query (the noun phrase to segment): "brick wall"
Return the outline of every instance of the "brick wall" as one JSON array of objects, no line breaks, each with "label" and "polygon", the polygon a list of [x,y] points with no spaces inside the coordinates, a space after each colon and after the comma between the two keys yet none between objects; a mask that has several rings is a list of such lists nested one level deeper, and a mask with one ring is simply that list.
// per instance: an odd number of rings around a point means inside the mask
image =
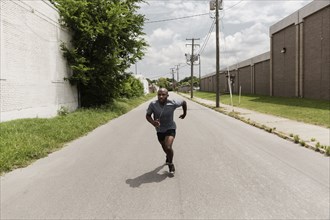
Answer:
[{"label": "brick wall", "polygon": [[251,66],[246,66],[239,69],[239,79],[238,81],[239,85],[237,86],[241,86],[241,90],[242,94],[251,94],[252,81],[251,78]]},{"label": "brick wall", "polygon": [[238,71],[236,70],[232,70],[231,69],[230,74],[233,78],[233,82],[232,87],[233,91],[231,92],[236,93],[238,94],[239,92],[239,80]]},{"label": "brick wall", "polygon": [[219,84],[220,88],[220,92],[221,94],[229,92],[228,91],[228,84],[227,80],[226,73],[222,73],[221,75],[220,73],[220,80]]},{"label": "brick wall", "polygon": [[254,81],[255,79],[254,86],[254,92],[255,94],[264,95],[271,95],[269,94],[270,80],[270,64],[269,60],[267,61],[265,61],[257,63],[254,66],[254,74],[255,72]]},{"label": "brick wall", "polygon": [[52,117],[57,115],[57,111],[61,106],[65,106],[71,110],[76,109],[78,104],[76,87],[70,85],[63,77],[67,77],[70,71],[62,54],[59,47],[61,41],[69,42],[70,37],[69,33],[61,28],[58,23],[58,12],[46,1],[1,1],[1,14],[0,31],[1,53],[0,86],[0,121],[5,121],[19,118],[42,117]]},{"label": "brick wall", "polygon": [[215,74],[213,77],[212,75],[212,79],[211,82],[212,82],[210,87],[210,91],[216,91],[216,86],[217,78]]},{"label": "brick wall", "polygon": [[[292,25],[274,34],[272,40],[272,46],[273,50],[272,51],[273,75],[273,96],[291,97],[295,97],[296,96],[295,92],[296,88],[296,49],[296,29],[295,25]],[[281,52],[284,47],[285,52]]]},{"label": "brick wall", "polygon": [[[270,75],[270,66],[269,53],[266,53],[249,59],[237,64],[230,67],[229,68],[230,75],[233,80],[232,85],[232,92],[238,94],[240,87],[243,94],[248,94],[269,95]],[[216,74],[202,77],[201,82],[201,91],[216,92]],[[229,93],[228,78],[228,71],[223,70],[220,75],[220,93]],[[246,64],[249,63],[249,65]]]},{"label": "brick wall", "polygon": [[330,100],[330,48],[330,6],[320,11],[305,18],[303,30],[304,34],[304,44],[303,49],[304,53],[303,74],[304,72],[303,83],[303,96],[307,98],[311,98],[322,99]]}]

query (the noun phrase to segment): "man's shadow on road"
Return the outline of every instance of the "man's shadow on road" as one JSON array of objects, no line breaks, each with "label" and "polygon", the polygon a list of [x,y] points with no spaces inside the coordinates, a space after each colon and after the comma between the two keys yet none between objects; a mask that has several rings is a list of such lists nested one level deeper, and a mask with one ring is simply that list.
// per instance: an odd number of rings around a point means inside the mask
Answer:
[{"label": "man's shadow on road", "polygon": [[161,165],[153,170],[144,174],[133,179],[127,179],[126,182],[130,187],[135,188],[141,186],[142,184],[151,183],[155,182],[158,183],[164,180],[168,177],[170,177],[167,172],[165,172],[162,174],[158,174],[158,172],[166,165]]}]

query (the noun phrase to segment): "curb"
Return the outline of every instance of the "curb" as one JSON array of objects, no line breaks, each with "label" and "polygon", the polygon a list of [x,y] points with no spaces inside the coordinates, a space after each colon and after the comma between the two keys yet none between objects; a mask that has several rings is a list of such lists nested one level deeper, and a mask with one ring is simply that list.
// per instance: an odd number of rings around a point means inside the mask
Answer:
[{"label": "curb", "polygon": [[221,107],[219,108],[200,102],[193,98],[188,97],[184,95],[180,94],[182,96],[188,99],[213,110],[224,114],[231,117],[239,120],[245,123],[264,130],[268,132],[276,135],[284,139],[300,145],[302,147],[304,147],[320,153],[325,155],[326,156],[330,156],[326,154],[326,150],[324,149],[311,144],[306,141],[298,139],[298,141],[295,137],[295,135],[289,135],[280,131],[278,131],[275,129],[251,120],[240,116],[238,112],[232,112],[224,110]]}]

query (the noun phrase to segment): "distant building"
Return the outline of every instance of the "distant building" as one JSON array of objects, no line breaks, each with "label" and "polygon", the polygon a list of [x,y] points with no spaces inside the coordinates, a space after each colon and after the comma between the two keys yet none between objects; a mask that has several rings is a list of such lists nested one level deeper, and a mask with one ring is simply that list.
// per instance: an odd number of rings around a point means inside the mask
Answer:
[{"label": "distant building", "polygon": [[152,83],[153,84],[149,84],[149,93],[156,93],[158,91],[159,87],[156,85]]},{"label": "distant building", "polygon": [[142,75],[137,75],[133,74],[134,77],[140,80],[143,85],[144,89],[144,94],[148,94],[149,92],[149,84],[145,77]]}]

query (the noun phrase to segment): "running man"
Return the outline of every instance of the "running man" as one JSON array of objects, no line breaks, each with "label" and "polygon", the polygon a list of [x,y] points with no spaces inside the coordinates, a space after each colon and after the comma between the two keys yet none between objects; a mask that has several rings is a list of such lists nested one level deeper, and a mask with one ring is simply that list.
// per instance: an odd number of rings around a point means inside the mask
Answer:
[{"label": "running man", "polygon": [[161,145],[163,150],[166,154],[166,165],[168,165],[170,174],[174,174],[175,170],[175,167],[173,163],[173,159],[174,153],[172,147],[173,142],[175,138],[176,132],[176,125],[173,119],[175,109],[181,106],[183,110],[183,114],[178,118],[185,119],[187,112],[187,106],[186,101],[182,100],[183,99],[177,100],[168,100],[168,90],[164,88],[160,88],[157,93],[158,100],[151,102],[147,110],[146,117],[147,121],[151,123],[156,129],[158,139]]}]

